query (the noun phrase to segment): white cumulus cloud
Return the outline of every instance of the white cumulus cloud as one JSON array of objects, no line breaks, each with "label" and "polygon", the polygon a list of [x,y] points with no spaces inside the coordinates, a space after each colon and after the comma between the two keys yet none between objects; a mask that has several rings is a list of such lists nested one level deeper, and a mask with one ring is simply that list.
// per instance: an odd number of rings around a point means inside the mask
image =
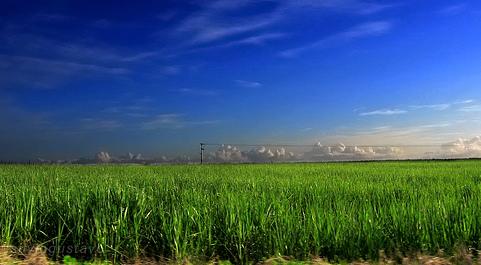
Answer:
[{"label": "white cumulus cloud", "polygon": [[442,153],[443,153],[449,156],[468,157],[477,157],[481,156],[481,136],[477,136],[470,139],[465,139],[461,138],[453,142],[442,145]]}]

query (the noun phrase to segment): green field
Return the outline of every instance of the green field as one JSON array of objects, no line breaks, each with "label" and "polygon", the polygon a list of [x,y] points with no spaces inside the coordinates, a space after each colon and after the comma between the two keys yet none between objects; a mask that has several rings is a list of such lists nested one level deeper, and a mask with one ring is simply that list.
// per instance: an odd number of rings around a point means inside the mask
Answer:
[{"label": "green field", "polygon": [[481,161],[411,162],[333,163],[307,164],[128,166],[92,166],[0,165],[0,244],[26,248],[43,245],[52,258],[60,259],[65,255],[86,259],[124,260],[139,257],[160,257],[174,259],[193,257],[208,260],[215,257],[237,263],[254,262],[278,255],[287,255],[301,260],[317,255],[334,260],[376,259],[380,250],[384,250],[386,254],[423,252],[434,253],[440,249],[448,252],[460,247],[481,248]]}]

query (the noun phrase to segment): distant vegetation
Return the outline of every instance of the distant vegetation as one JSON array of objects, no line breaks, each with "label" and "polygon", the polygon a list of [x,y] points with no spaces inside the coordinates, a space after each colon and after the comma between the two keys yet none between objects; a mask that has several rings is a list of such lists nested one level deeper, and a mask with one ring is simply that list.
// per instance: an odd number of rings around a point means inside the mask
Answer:
[{"label": "distant vegetation", "polygon": [[460,247],[481,249],[481,161],[433,161],[423,162],[324,163],[320,164],[132,166],[18,165],[0,165],[0,244],[27,249],[36,246],[43,246],[52,258],[62,260],[65,255],[83,259],[123,260],[144,257],[179,259],[186,257],[228,260],[238,263],[252,262],[279,255],[291,256],[301,260],[316,256],[337,260],[377,259],[380,249],[389,256],[419,252],[434,253],[441,249],[448,253]]}]

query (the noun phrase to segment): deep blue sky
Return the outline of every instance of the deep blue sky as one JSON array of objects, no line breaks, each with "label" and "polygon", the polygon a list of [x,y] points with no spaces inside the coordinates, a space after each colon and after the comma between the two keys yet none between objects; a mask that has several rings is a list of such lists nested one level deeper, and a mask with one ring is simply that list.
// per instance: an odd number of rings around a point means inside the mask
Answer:
[{"label": "deep blue sky", "polygon": [[481,3],[477,1],[365,1],[361,0],[205,1],[3,1],[0,6],[0,159],[65,158],[89,156],[98,151],[109,151],[113,153],[140,152],[151,156],[195,152],[199,141],[249,143],[290,143],[309,144],[319,141],[328,144],[340,141],[350,144],[423,144],[440,143],[481,134],[481,14]]}]

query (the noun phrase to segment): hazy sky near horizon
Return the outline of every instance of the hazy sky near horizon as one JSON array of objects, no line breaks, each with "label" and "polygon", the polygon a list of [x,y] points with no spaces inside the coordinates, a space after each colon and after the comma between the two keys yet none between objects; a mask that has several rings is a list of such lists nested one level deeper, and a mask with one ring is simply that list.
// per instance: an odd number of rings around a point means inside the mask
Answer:
[{"label": "hazy sky near horizon", "polygon": [[0,1],[0,151],[0,159],[74,158],[104,151],[120,154],[129,151],[151,155],[197,152],[198,142],[235,143],[286,143],[309,144],[319,141],[329,145],[341,141],[347,144],[435,144],[481,135],[481,3],[477,1],[395,1],[330,0],[149,1],[4,1]]}]

